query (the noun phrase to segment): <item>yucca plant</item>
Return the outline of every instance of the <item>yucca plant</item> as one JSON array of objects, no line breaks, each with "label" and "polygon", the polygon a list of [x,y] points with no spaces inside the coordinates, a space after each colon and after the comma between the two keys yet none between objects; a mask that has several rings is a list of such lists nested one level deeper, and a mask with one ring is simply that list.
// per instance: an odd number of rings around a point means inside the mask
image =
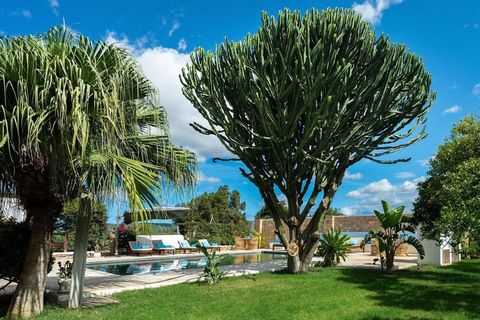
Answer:
[{"label": "yucca plant", "polygon": [[408,244],[414,247],[419,254],[421,259],[423,259],[425,252],[422,244],[417,238],[411,235],[407,236],[406,232],[414,233],[415,231],[414,227],[408,223],[411,223],[411,218],[403,214],[404,210],[403,206],[392,208],[386,201],[382,201],[383,212],[376,210],[373,211],[378,218],[383,230],[371,230],[368,238],[377,240],[382,257],[380,259],[382,267],[386,273],[391,273],[394,263],[395,252],[398,247],[403,244]]},{"label": "yucca plant", "polygon": [[204,277],[209,285],[215,284],[225,276],[225,273],[219,270],[219,263],[227,256],[217,256],[215,250],[211,253],[208,252],[207,248],[203,247],[204,246],[199,246],[200,251],[206,256],[207,262],[204,268]]},{"label": "yucca plant", "polygon": [[183,191],[196,181],[196,160],[193,154],[171,144],[168,133],[168,125],[165,111],[158,103],[157,92],[128,51],[103,42],[93,42],[62,27],[57,27],[39,36],[0,37],[0,195],[16,196],[25,210],[31,229],[31,237],[23,270],[8,313],[11,318],[26,318],[40,313],[43,307],[43,298],[48,260],[49,246],[55,220],[67,199],[80,198],[81,215],[88,217],[93,199],[109,198],[123,193],[135,215],[146,216],[148,207],[158,206],[162,188],[169,185]]},{"label": "yucca plant", "polygon": [[341,260],[346,261],[346,253],[351,249],[350,239],[347,235],[343,234],[337,230],[332,229],[325,233],[324,233],[320,240],[317,253],[318,256],[323,257],[323,262],[320,264],[324,267],[329,267],[334,266],[341,262]]}]

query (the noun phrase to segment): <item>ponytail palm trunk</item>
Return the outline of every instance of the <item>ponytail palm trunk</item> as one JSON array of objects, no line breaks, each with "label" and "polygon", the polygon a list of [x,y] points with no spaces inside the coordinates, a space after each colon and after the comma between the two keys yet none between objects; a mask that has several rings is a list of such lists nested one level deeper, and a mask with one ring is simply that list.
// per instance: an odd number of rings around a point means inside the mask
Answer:
[{"label": "ponytail palm trunk", "polygon": [[76,224],[75,243],[72,270],[71,288],[70,289],[68,305],[69,308],[80,308],[83,301],[83,288],[85,273],[87,253],[88,235],[88,231],[92,208],[92,194],[85,194],[80,195],[79,206],[79,210]]},{"label": "ponytail palm trunk", "polygon": [[144,76],[134,59],[123,49],[101,42],[94,43],[63,28],[54,28],[44,35],[20,37],[2,37],[0,41],[0,193],[17,196],[26,211],[32,233],[24,266],[8,315],[13,318],[26,318],[40,313],[42,309],[49,249],[54,220],[61,211],[65,200],[76,198],[86,192],[97,200],[104,200],[119,194],[125,195],[135,215],[147,215],[145,208],[158,205],[162,189],[168,187],[181,191],[192,186],[195,180],[196,160],[193,154],[171,144],[168,133],[168,124],[164,109],[158,105],[156,90]]},{"label": "ponytail palm trunk", "polygon": [[50,244],[55,218],[60,213],[63,208],[63,197],[59,194],[51,190],[46,176],[41,173],[33,171],[28,174],[20,174],[17,186],[17,194],[20,201],[23,205],[30,223],[31,233],[23,268],[19,278],[19,282],[10,308],[9,313],[14,318],[23,317],[23,318],[40,313],[43,306],[43,296],[50,255]]},{"label": "ponytail palm trunk", "polygon": [[[221,142],[246,168],[241,174],[257,187],[272,215],[279,239],[288,251],[288,269],[292,274],[307,271],[319,240],[325,213],[329,208],[348,168],[363,159],[384,163],[393,163],[409,159],[383,161],[378,158],[400,150],[423,138],[425,116],[435,95],[430,90],[431,79],[421,60],[403,46],[390,43],[388,36],[377,37],[369,25],[351,10],[327,10],[320,12],[314,9],[302,16],[301,12],[281,11],[277,19],[264,13],[259,31],[237,42],[225,40],[213,53],[200,49],[191,54],[191,61],[182,72],[183,93],[208,122],[207,127],[193,122],[193,127],[202,134],[215,135]],[[280,200],[286,199],[288,211],[284,211]]]}]

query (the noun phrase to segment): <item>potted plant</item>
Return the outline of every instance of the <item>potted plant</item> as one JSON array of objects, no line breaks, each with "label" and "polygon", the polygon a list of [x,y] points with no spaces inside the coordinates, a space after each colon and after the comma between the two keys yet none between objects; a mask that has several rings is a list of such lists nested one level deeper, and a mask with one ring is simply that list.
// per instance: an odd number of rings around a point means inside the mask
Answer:
[{"label": "potted plant", "polygon": [[263,247],[263,243],[262,243],[264,239],[263,238],[263,234],[260,232],[254,229],[252,230],[253,238],[257,238],[257,249],[259,249]]},{"label": "potted plant", "polygon": [[235,250],[245,250],[245,239],[243,237],[237,236],[234,239],[235,243],[234,248],[235,246]]},{"label": "potted plant", "polygon": [[71,283],[72,269],[72,264],[68,259],[63,265],[60,261],[58,264],[59,269],[58,276],[59,292],[69,292],[70,290]]},{"label": "potted plant", "polygon": [[98,243],[96,243],[94,247],[94,251],[95,251],[93,255],[94,258],[98,258],[101,257],[101,249],[102,249],[100,244]]}]

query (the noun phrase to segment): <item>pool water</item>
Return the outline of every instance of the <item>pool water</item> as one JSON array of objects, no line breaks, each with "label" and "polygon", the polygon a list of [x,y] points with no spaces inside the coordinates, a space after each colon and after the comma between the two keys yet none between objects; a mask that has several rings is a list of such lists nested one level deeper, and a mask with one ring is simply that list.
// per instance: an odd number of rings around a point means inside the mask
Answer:
[{"label": "pool water", "polygon": [[[207,262],[207,258],[198,257],[193,258],[165,259],[153,261],[146,261],[131,263],[99,264],[100,265],[88,265],[87,268],[117,275],[153,274],[179,271],[187,269],[192,269],[203,268]],[[219,265],[240,265],[244,264],[266,262],[276,260],[286,259],[285,254],[271,254],[262,253],[258,254],[246,254],[222,255],[222,259]]]},{"label": "pool water", "polygon": [[351,238],[364,238],[367,234],[368,236],[368,232],[340,232],[345,235],[346,235]]}]

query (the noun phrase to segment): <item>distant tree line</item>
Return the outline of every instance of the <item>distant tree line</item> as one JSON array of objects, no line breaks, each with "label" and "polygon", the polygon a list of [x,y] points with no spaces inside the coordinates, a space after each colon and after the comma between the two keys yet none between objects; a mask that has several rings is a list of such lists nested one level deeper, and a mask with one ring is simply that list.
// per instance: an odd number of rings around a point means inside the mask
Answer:
[{"label": "distant tree line", "polygon": [[195,241],[199,239],[205,238],[212,242],[224,244],[234,244],[234,236],[243,236],[249,232],[249,225],[245,216],[245,211],[246,207],[245,202],[242,202],[240,193],[236,190],[230,191],[228,186],[224,185],[219,187],[217,191],[210,193],[205,193],[195,198],[185,205],[190,208],[185,217],[177,221],[180,228],[180,232],[184,235],[191,241]]},{"label": "distant tree line", "polygon": [[[55,239],[55,236],[61,236],[63,241],[67,243],[68,248],[73,248],[75,240],[75,236],[77,217],[79,210],[79,199],[74,199],[65,203],[62,213],[60,213],[55,222],[54,239],[58,241],[59,239]],[[92,250],[101,249],[107,245],[107,232],[108,232],[106,223],[107,221],[107,211],[105,205],[97,201],[95,201],[93,205],[90,221],[88,240],[88,250]]]}]

